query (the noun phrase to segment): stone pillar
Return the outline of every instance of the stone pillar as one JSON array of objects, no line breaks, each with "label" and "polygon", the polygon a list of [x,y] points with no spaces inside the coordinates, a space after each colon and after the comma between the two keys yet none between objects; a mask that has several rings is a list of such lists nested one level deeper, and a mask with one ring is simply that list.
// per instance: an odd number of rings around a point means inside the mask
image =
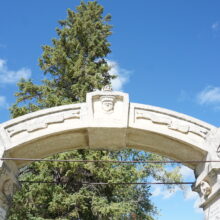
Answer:
[{"label": "stone pillar", "polygon": [[211,162],[203,163],[199,163],[194,171],[196,179],[195,185],[191,188],[195,191],[199,193],[201,200],[200,206],[204,211],[205,216],[205,220],[220,220],[220,162],[216,162],[220,160],[220,128],[218,128],[216,132],[213,133],[207,138],[204,146],[208,149],[208,154],[204,157],[203,161],[213,161]]},{"label": "stone pillar", "polygon": [[[4,220],[7,219],[7,213],[10,207],[12,200],[13,195],[15,191],[19,188],[18,175],[19,170],[18,170],[17,166],[14,161],[6,161],[0,160],[0,220]],[[3,133],[0,126],[0,158],[9,157],[11,156],[5,151],[6,147],[7,136],[5,136],[4,131]]]},{"label": "stone pillar", "polygon": [[194,186],[193,190],[198,192],[200,196],[201,200],[200,206],[204,211],[205,216],[205,220],[220,220],[220,168],[215,168],[217,169],[213,169],[207,174],[203,180],[197,181],[195,186]]},{"label": "stone pillar", "polygon": [[[205,193],[203,193],[203,200],[201,206],[203,209],[205,213],[205,219],[210,220],[220,220],[220,171],[219,169],[214,171],[210,174],[210,192],[207,193],[207,197]],[[201,188],[202,190],[202,186],[201,184]]]},{"label": "stone pillar", "polygon": [[17,179],[18,170],[14,162],[12,161],[3,161],[5,162],[1,162],[0,173],[0,220],[5,220],[7,216],[7,212],[10,206],[12,201],[12,197],[14,193],[19,187],[19,183]]},{"label": "stone pillar", "polygon": [[194,186],[192,187],[194,191],[198,192],[200,196],[201,200],[200,206],[204,211],[205,216],[205,220],[220,220],[220,162],[216,162],[216,161],[220,161],[220,153],[219,155],[220,147],[220,129],[218,128],[217,132],[207,138],[205,146],[209,149],[207,156],[202,160],[207,161],[213,161],[211,162],[203,163],[199,163],[196,168],[195,170],[196,182]]}]

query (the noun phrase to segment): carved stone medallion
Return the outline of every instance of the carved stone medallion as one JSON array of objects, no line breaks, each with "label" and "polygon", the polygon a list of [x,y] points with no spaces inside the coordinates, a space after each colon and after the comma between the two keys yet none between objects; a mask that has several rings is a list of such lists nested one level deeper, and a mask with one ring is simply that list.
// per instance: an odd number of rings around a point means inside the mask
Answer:
[{"label": "carved stone medallion", "polygon": [[109,95],[105,96],[101,96],[100,99],[102,104],[102,108],[104,112],[108,113],[112,113],[114,111],[115,97],[116,96],[112,96]]},{"label": "carved stone medallion", "polygon": [[206,197],[211,193],[211,186],[209,185],[210,184],[205,181],[202,181],[200,185],[200,189],[203,196]]},{"label": "carved stone medallion", "polygon": [[100,100],[102,104],[102,110],[106,113],[112,113],[114,111],[114,107],[116,98],[114,95],[109,95],[109,92],[113,91],[112,90],[112,88],[108,85],[106,86],[101,90],[107,93],[108,91],[108,94],[104,95],[103,94],[100,98]]}]

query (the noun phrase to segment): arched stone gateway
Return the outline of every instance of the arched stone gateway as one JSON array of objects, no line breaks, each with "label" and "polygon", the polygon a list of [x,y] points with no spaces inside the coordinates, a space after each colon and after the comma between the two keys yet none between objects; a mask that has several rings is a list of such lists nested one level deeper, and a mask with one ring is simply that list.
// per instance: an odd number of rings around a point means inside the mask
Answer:
[{"label": "arched stone gateway", "polygon": [[[56,153],[76,149],[107,149],[116,150],[128,148],[133,148],[157,153],[175,160],[185,161],[198,160],[220,160],[220,129],[201,121],[191,117],[165,109],[147,105],[133,103],[129,103],[128,94],[120,92],[112,92],[108,87],[101,91],[97,91],[87,94],[87,103],[65,105],[35,112],[23,116],[6,122],[0,125],[0,157],[42,158]],[[208,163],[190,163],[184,164],[194,170],[196,178],[196,182],[193,189],[198,192],[201,198],[201,206],[204,210],[207,220],[213,220],[220,219],[220,163],[214,162]],[[5,219],[6,213],[11,196],[16,189],[18,185],[17,177],[18,169],[27,164],[27,161],[5,161],[0,163],[0,219]]]}]

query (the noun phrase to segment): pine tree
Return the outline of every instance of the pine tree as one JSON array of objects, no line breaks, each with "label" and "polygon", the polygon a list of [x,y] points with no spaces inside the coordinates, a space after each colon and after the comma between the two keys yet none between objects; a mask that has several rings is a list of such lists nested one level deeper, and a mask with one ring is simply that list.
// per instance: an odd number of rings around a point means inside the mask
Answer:
[{"label": "pine tree", "polygon": [[[15,95],[18,97],[17,102],[11,109],[12,116],[15,117],[41,109],[60,105],[85,101],[86,93],[96,89],[100,89],[105,85],[109,84],[111,79],[115,77],[108,74],[109,67],[105,58],[111,51],[110,48],[110,44],[107,39],[111,34],[111,26],[107,23],[112,19],[110,15],[103,17],[103,7],[96,2],[88,2],[88,4],[82,2],[77,8],[77,12],[68,9],[67,13],[67,17],[65,20],[59,21],[60,27],[56,29],[58,37],[53,39],[52,40],[52,46],[46,45],[42,47],[43,51],[42,57],[39,60],[39,64],[45,75],[48,76],[47,79],[43,80],[42,85],[36,85],[30,79],[29,81],[21,80],[18,85],[20,91]],[[29,103],[21,108],[18,104],[24,102]]]},{"label": "pine tree", "polygon": [[[172,172],[167,172],[161,164],[149,165],[122,164],[100,163],[70,163],[48,162],[36,162],[22,169],[19,178],[23,180],[56,182],[56,184],[22,184],[21,190],[15,194],[8,220],[21,220],[25,219],[32,220],[54,219],[65,220],[93,220],[143,219],[152,220],[157,211],[155,207],[150,200],[150,187],[146,185],[83,185],[82,182],[106,182],[110,183],[146,181],[152,178],[163,181],[168,179],[179,180],[178,168]],[[17,117],[35,111],[60,105],[85,101],[86,93],[110,84],[112,77],[109,73],[109,67],[105,57],[111,52],[108,38],[111,34],[110,15],[103,16],[103,7],[94,1],[88,3],[82,2],[75,11],[68,9],[67,18],[59,22],[60,27],[56,29],[58,37],[52,40],[52,46],[47,45],[43,46],[43,54],[39,60],[39,64],[46,77],[39,86],[31,80],[21,80],[18,85],[20,91],[16,93],[17,101],[11,108],[12,117]],[[71,152],[58,154],[50,158],[57,159],[96,160],[158,160],[162,158],[153,154],[131,150],[111,152],[105,151],[76,150]]]}]

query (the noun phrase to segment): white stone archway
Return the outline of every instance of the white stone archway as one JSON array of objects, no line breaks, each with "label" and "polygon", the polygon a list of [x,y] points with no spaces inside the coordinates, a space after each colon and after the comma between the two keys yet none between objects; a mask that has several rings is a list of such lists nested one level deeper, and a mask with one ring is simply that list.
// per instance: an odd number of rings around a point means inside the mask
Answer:
[{"label": "white stone archway", "polygon": [[[107,149],[116,150],[128,148],[133,148],[156,153],[178,161],[209,160],[219,160],[220,130],[216,127],[186,115],[175,112],[169,110],[147,105],[133,103],[129,103],[129,99],[128,94],[120,92],[113,92],[107,88],[105,90],[88,93],[86,103],[65,105],[31,113],[6,122],[0,125],[0,157],[29,158],[42,158],[60,152],[76,149]],[[208,163],[187,163],[185,165],[193,169],[196,177],[196,182],[194,188],[200,195],[201,199],[201,205],[208,220],[220,219],[220,163],[214,162]],[[27,161],[5,161],[0,163],[0,219],[5,219],[9,201],[18,184],[17,177],[18,169],[27,164]]]}]

